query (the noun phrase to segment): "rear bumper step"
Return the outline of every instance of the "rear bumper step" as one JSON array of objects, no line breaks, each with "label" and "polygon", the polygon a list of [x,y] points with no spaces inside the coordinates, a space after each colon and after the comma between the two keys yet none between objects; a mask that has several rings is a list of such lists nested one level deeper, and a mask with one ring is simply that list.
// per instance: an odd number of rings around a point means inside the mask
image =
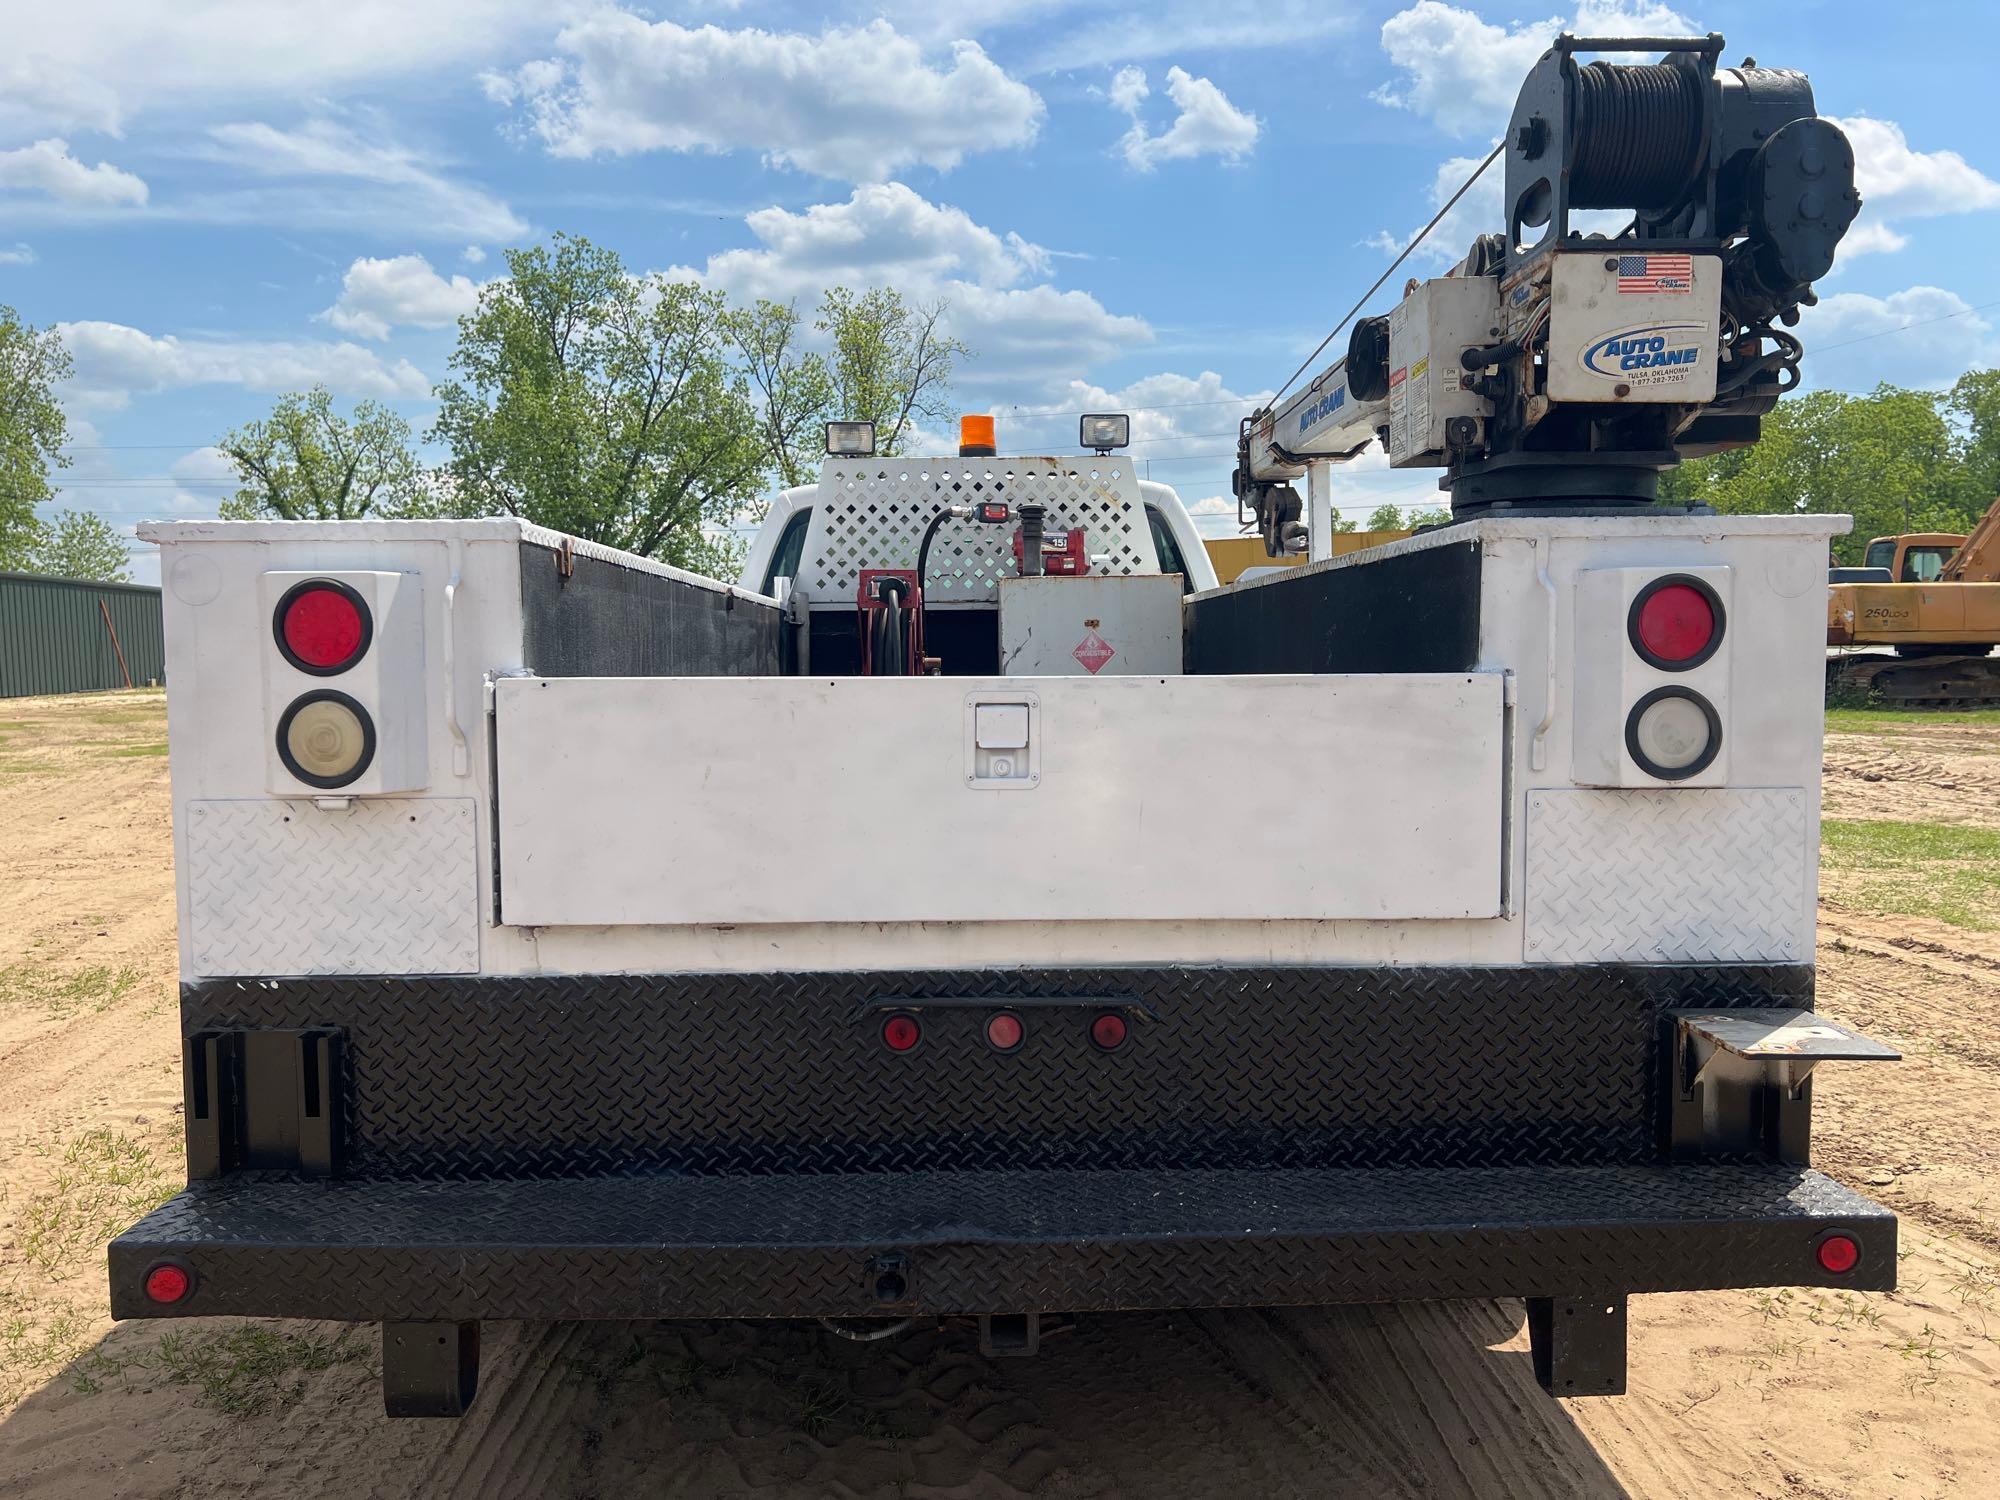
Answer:
[{"label": "rear bumper step", "polygon": [[[225,1314],[354,1320],[633,1319],[672,1317],[833,1317],[1363,1302],[1508,1295],[1546,1297],[1770,1285],[1889,1289],[1895,1284],[1896,1218],[1812,1169],[1779,1165],[1282,1171],[975,1172],[792,1176],[598,1178],[461,1182],[220,1180],[193,1186],[114,1241],[109,1248],[112,1311],[117,1318]],[[147,1299],[146,1273],[165,1260],[192,1272],[192,1290],[171,1307]],[[1822,1269],[1815,1248],[1833,1230],[1859,1244],[1860,1261],[1843,1276]]]}]

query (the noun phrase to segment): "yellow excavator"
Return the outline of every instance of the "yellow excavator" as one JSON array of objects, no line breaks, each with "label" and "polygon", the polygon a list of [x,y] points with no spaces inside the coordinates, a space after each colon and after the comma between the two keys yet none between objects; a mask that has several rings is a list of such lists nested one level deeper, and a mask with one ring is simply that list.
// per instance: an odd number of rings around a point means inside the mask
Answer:
[{"label": "yellow excavator", "polygon": [[1911,707],[1959,708],[2000,706],[2000,658],[1990,654],[2000,639],[2000,499],[1996,499],[1969,535],[1921,533],[1873,538],[1860,568],[1833,568],[1829,576],[1827,685],[1829,698],[1858,696]]}]

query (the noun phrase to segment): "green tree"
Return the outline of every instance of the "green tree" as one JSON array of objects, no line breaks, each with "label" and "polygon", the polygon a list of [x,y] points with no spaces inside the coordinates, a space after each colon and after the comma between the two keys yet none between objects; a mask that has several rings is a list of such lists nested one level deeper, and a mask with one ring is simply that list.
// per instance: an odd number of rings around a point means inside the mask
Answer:
[{"label": "green tree", "polygon": [[1403,524],[1399,508],[1394,503],[1385,503],[1378,506],[1371,512],[1363,529],[1370,531],[1378,531],[1402,529]]},{"label": "green tree", "polygon": [[760,298],[752,308],[731,313],[726,324],[727,334],[739,353],[759,405],[759,430],[766,457],[780,485],[788,487],[808,483],[816,473],[818,456],[823,452],[823,424],[835,416],[835,385],[823,356],[799,348],[801,316],[795,303],[778,303]]},{"label": "green tree", "polygon": [[54,388],[71,373],[72,361],[54,329],[39,330],[25,323],[11,306],[0,305],[0,570],[22,567],[44,530],[34,507],[53,496],[49,471],[67,466],[71,459],[61,451],[67,438],[67,420]]},{"label": "green tree", "polygon": [[233,519],[266,518],[328,520],[421,513],[430,499],[422,468],[411,450],[411,427],[399,414],[367,400],[356,405],[351,421],[335,412],[329,390],[317,385],[308,392],[282,395],[270,416],[232,432],[218,445],[235,466],[242,486],[235,497],[222,503],[221,515]]},{"label": "green tree", "polygon": [[829,369],[834,389],[833,414],[840,419],[875,422],[878,454],[896,455],[918,419],[942,420],[950,413],[946,395],[956,360],[972,357],[966,344],[942,331],[946,302],[908,303],[896,289],[876,288],[857,293],[836,285],[825,292],[814,327],[830,336],[832,347]]},{"label": "green tree", "polygon": [[1444,506],[1412,507],[1405,512],[1401,523],[1403,528],[1413,530],[1425,527],[1447,525],[1453,520],[1451,510]]},{"label": "green tree", "polygon": [[752,510],[766,459],[746,378],[730,364],[726,306],[718,294],[655,274],[634,278],[614,253],[580,237],[558,235],[551,247],[507,252],[509,275],[483,289],[476,309],[461,319],[451,366],[457,378],[436,391],[441,408],[430,436],[449,447],[449,478],[466,508],[514,514],[572,534],[700,571],[727,573],[739,549],[709,534]]},{"label": "green tree", "polygon": [[1661,498],[1706,503],[1723,513],[1847,513],[1856,518],[1853,532],[1834,541],[1834,553],[1841,563],[1855,564],[1870,537],[1912,531],[1965,531],[1987,502],[1974,502],[1966,476],[1965,433],[1949,421],[1949,397],[1883,385],[1863,397],[1835,391],[1818,391],[1783,401],[1763,422],[1762,440],[1754,446],[1687,462],[1668,476]]},{"label": "green tree", "polygon": [[1982,514],[2000,492],[2000,370],[1974,370],[1960,376],[1944,400],[1946,411],[1961,426],[1961,487],[1968,510],[1974,515]]},{"label": "green tree", "polygon": [[48,522],[37,522],[38,533],[27,553],[25,571],[56,577],[111,582],[130,582],[128,549],[118,530],[96,514],[72,510],[61,510]]}]

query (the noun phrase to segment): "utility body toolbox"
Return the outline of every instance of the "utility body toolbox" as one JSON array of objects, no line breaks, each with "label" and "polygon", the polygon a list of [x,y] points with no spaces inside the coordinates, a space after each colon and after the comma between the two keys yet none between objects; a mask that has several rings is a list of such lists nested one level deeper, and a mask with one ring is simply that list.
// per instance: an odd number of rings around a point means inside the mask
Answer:
[{"label": "utility body toolbox", "polygon": [[[923,633],[945,675],[856,674],[858,556],[834,515],[937,514],[949,475],[865,481],[833,464],[784,598],[721,584],[515,521],[155,524],[164,568],[190,1185],[109,1248],[116,1316],[254,1315],[383,1321],[389,1410],[450,1414],[470,1401],[483,1319],[980,1317],[992,1348],[1029,1348],[1044,1313],[1520,1295],[1545,1383],[1560,1395],[1621,1391],[1630,1293],[1750,1285],[1893,1286],[1896,1220],[1807,1164],[1813,1070],[1887,1051],[1812,1015],[1823,557],[1838,519],[1643,515],[1483,519],[1180,601],[1169,669],[1021,675],[1006,670],[996,621]],[[1126,473],[1096,486],[1020,461],[1005,479],[1075,509],[1089,577],[1161,572]],[[968,529],[933,597],[991,616],[1000,571]],[[1038,623],[1159,651],[1036,602]]]}]

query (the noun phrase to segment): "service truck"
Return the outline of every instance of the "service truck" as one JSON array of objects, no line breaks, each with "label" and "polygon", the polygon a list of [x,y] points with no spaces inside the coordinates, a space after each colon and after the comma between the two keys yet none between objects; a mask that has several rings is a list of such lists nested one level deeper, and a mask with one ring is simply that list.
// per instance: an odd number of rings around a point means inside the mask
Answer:
[{"label": "service truck", "polygon": [[[1808,1164],[1813,1074],[1824,1061],[1894,1056],[1813,1011],[1824,563],[1839,517],[1723,517],[1656,505],[1657,474],[1679,456],[1751,442],[1801,355],[1789,324],[1855,213],[1852,152],[1795,72],[1719,64],[1721,39],[1560,39],[1532,70],[1503,144],[1505,227],[1356,327],[1342,359],[1245,419],[1236,490],[1275,555],[1325,529],[1323,464],[1381,440],[1397,466],[1442,468],[1454,524],[1216,589],[1179,505],[1135,478],[1118,413],[1085,415],[1074,453],[1009,455],[975,422],[954,454],[878,455],[866,424],[833,424],[819,481],[775,507],[742,583],[716,582],[520,521],[160,524],[180,943],[189,1186],[109,1246],[117,1317],[244,1315],[380,1322],[387,1411],[456,1415],[474,1398],[481,1323],[517,1319],[800,1318],[865,1335],[911,1319],[974,1318],[989,1352],[1033,1352],[1047,1318],[1137,1309],[1520,1297],[1541,1382],[1559,1396],[1622,1392],[1631,1294],[1740,1286],[1892,1287],[1896,1219]],[[1601,208],[1633,216],[1609,239],[1571,218]]]}]

